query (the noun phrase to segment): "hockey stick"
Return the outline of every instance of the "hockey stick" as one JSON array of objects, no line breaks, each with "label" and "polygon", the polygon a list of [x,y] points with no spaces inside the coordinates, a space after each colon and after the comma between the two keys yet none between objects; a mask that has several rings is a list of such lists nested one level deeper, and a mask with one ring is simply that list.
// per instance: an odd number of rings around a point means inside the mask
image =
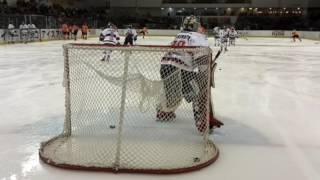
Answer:
[{"label": "hockey stick", "polygon": [[4,38],[7,32],[6,31],[0,36],[3,38]]},{"label": "hockey stick", "polygon": [[214,59],[214,61],[218,59],[221,54],[221,50],[219,50]]},{"label": "hockey stick", "polygon": [[220,56],[222,51],[221,48],[215,56],[211,63],[211,70],[210,87],[210,93],[209,97],[210,99],[209,110],[210,108],[209,115],[209,130],[212,131],[215,128],[219,128],[225,124],[215,118],[213,111],[213,102],[211,96],[211,87],[214,88],[214,82],[212,78],[214,78],[213,75],[215,69],[217,65],[215,62]]},{"label": "hockey stick", "polygon": [[221,48],[215,56],[211,63],[211,70],[214,68],[215,64],[214,62],[220,57],[222,51]]}]

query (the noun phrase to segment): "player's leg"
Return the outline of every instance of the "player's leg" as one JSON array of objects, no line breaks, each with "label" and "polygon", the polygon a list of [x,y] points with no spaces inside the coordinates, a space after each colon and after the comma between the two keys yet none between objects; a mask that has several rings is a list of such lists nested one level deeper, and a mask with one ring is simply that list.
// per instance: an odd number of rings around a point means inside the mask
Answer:
[{"label": "player's leg", "polygon": [[145,35],[145,31],[142,31],[143,38],[144,40]]},{"label": "player's leg", "polygon": [[11,31],[10,34],[9,38],[10,38],[9,42],[10,40],[10,43],[14,43],[15,32],[13,31]]},{"label": "player's leg", "polygon": [[133,43],[134,39],[133,41],[133,36],[131,36],[129,40],[129,43],[132,47],[134,44]]},{"label": "player's leg", "polygon": [[202,133],[206,131],[206,130],[209,125],[208,118],[207,120],[207,115],[206,110],[207,112],[207,108],[206,103],[207,105],[206,99],[208,99],[204,96],[206,96],[206,93],[203,93],[194,100],[192,104],[194,117],[196,127],[198,131]]},{"label": "player's leg", "polygon": [[127,35],[125,38],[124,44],[122,45],[127,46],[129,43],[129,37]]},{"label": "player's leg", "polygon": [[232,38],[230,39],[231,41],[231,45],[235,46],[235,44],[236,38]]},{"label": "player's leg", "polygon": [[294,35],[291,37],[293,38],[293,42],[296,42],[296,36]]},{"label": "player's leg", "polygon": [[22,31],[22,42],[26,44],[27,44],[27,32],[26,31]]},{"label": "player's leg", "polygon": [[196,128],[197,128],[199,132],[203,133],[209,125],[209,123],[207,117],[207,108],[209,95],[208,94],[208,81],[206,77],[207,73],[203,72],[198,73],[181,70],[182,84],[183,88],[182,89],[183,96],[186,100],[188,103],[192,102],[193,111]]},{"label": "player's leg", "polygon": [[111,58],[111,55],[112,51],[110,50],[105,50],[103,53],[104,55],[102,59],[100,60],[103,61],[109,62]]},{"label": "player's leg", "polygon": [[30,31],[30,39],[29,39],[32,43],[34,40],[34,31],[32,31],[34,30]]},{"label": "player's leg", "polygon": [[157,108],[157,121],[168,121],[173,120],[176,116],[174,112],[177,109],[181,102],[182,98],[182,94],[181,90],[182,86],[181,78],[180,69],[177,68],[171,65],[161,65],[160,72],[161,78],[163,82],[164,87],[164,91],[165,97],[161,98],[161,101]]},{"label": "player's leg", "polygon": [[138,35],[134,36],[133,41],[134,45],[136,45],[137,40],[137,36]]},{"label": "player's leg", "polygon": [[[219,121],[214,117],[213,108],[211,100],[211,89],[212,88],[208,89],[208,83],[210,83],[207,79],[208,70],[203,72],[196,73],[190,72],[186,72],[182,73],[182,77],[188,81],[183,82],[184,88],[183,86],[183,91],[185,91],[189,89],[191,89],[191,99],[192,103],[195,122],[195,124],[199,132],[204,133],[209,127],[209,131],[215,127],[220,127],[224,124],[223,123]],[[207,113],[208,111],[208,102],[209,104],[209,118]],[[185,92],[183,93],[187,93],[189,92]]]},{"label": "player's leg", "polygon": [[77,31],[75,30],[73,34],[74,38],[74,41],[78,40],[77,39]]},{"label": "player's leg", "polygon": [[227,45],[228,41],[226,38],[222,38],[221,41],[221,50],[223,51],[224,49],[225,52],[228,51],[228,47],[227,49],[228,43]]},{"label": "player's leg", "polygon": [[20,29],[20,37],[19,35],[20,39],[20,42],[23,43],[23,40],[24,36],[22,31]]},{"label": "player's leg", "polygon": [[7,43],[10,43],[11,39],[11,32],[9,31],[8,30],[6,34],[5,32],[3,39],[4,37],[4,41],[7,41]]},{"label": "player's leg", "polygon": [[108,51],[107,52],[107,57],[106,61],[109,62],[111,58],[111,54],[113,52],[110,50]]}]

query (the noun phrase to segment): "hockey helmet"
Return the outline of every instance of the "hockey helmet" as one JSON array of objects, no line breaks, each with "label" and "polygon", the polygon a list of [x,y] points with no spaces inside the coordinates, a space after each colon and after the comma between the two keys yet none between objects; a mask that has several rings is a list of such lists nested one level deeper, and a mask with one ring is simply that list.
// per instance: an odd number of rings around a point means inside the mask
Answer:
[{"label": "hockey helmet", "polygon": [[200,19],[192,15],[187,17],[186,17],[183,22],[182,26],[182,30],[185,31],[190,31],[197,32],[199,27],[201,26],[201,24]]},{"label": "hockey helmet", "polygon": [[216,28],[215,26],[213,30],[216,32],[218,32],[220,29],[220,27],[216,26]]},{"label": "hockey helmet", "polygon": [[107,28],[111,28],[111,29],[115,28],[115,26],[112,22],[108,22],[107,27]]}]

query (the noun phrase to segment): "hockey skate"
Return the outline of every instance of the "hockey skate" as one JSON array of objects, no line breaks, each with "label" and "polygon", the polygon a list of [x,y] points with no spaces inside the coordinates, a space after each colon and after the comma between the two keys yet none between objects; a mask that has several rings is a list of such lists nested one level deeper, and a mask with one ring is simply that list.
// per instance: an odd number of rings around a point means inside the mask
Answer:
[{"label": "hockey skate", "polygon": [[219,128],[225,124],[215,118],[213,111],[212,104],[212,102],[210,102],[209,109],[210,109],[209,116],[209,122],[206,120],[208,120],[206,115],[202,116],[198,115],[200,114],[198,113],[195,114],[195,120],[196,118],[195,124],[199,132],[202,133],[206,132],[206,131],[209,125],[209,133],[211,134],[215,128]]},{"label": "hockey skate", "polygon": [[101,60],[103,63],[104,61],[109,62],[110,60],[110,56],[104,56]]},{"label": "hockey skate", "polygon": [[219,128],[224,125],[224,123],[218,120],[212,115],[210,115],[209,120],[209,128],[212,129]]},{"label": "hockey skate", "polygon": [[[210,115],[209,120],[209,133],[212,134],[213,130],[217,128],[219,128],[225,124],[215,118],[214,116]],[[207,121],[205,120],[199,120],[195,122],[195,124],[199,132],[202,133],[206,132],[207,128],[208,128],[207,125]]]}]

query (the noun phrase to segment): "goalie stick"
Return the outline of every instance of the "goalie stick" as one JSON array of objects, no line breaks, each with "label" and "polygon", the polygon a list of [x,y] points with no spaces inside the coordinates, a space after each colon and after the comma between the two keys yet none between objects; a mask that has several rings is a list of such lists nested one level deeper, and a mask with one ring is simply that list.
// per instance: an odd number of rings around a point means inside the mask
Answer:
[{"label": "goalie stick", "polygon": [[216,54],[214,59],[212,60],[211,65],[211,69],[212,71],[216,63],[214,62],[220,57],[222,50],[220,49],[217,54]]},{"label": "goalie stick", "polygon": [[0,37],[5,39],[5,36],[7,32],[6,31],[1,35],[2,36]]},{"label": "goalie stick", "polygon": [[[215,118],[213,111],[213,103],[211,97],[211,88],[210,89],[210,96],[209,94],[210,99],[209,110],[210,108],[209,117],[209,129],[212,130],[214,128],[219,128],[225,124]],[[220,57],[222,50],[219,50],[217,54],[215,56],[211,63],[211,72],[210,83],[210,87],[215,88],[214,87],[213,75],[217,64],[214,62]]]}]

